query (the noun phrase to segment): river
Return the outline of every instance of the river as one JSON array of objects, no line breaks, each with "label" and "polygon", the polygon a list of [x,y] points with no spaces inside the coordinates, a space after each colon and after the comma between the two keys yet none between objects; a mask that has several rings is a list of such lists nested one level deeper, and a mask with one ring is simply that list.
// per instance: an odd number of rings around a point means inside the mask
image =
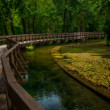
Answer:
[{"label": "river", "polygon": [[56,64],[51,56],[51,49],[55,46],[39,46],[33,51],[25,51],[24,54],[28,61],[29,61],[28,75],[27,82],[25,86],[24,87],[27,92],[35,98],[37,102],[47,110],[110,110],[110,104],[106,101],[91,91],[69,76]]}]

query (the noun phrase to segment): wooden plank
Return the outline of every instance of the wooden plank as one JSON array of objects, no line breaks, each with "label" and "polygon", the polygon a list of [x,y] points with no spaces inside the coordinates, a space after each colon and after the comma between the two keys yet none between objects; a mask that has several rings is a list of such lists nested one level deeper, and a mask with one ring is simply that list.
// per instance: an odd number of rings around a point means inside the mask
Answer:
[{"label": "wooden plank", "polygon": [[[13,108],[17,110],[44,110],[44,108],[39,105],[34,98],[29,95],[18,83],[15,78],[10,66],[9,63],[8,55],[9,55],[16,50],[16,49],[19,45],[19,43],[18,43],[15,45],[6,52],[2,57],[3,70],[5,77],[7,85],[6,83],[6,85],[8,93],[8,95],[11,101]],[[14,63],[15,62],[15,58],[13,55],[12,63],[15,69],[15,71],[18,75],[18,77],[19,75],[21,80],[22,80],[21,76]],[[10,57],[12,57],[11,55]],[[16,102],[15,100],[16,98]],[[9,44],[10,46],[10,43]]]}]

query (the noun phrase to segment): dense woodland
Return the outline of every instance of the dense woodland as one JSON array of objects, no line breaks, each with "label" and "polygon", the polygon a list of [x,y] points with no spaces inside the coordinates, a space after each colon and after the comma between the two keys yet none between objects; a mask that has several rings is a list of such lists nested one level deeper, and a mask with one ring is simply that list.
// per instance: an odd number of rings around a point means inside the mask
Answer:
[{"label": "dense woodland", "polygon": [[85,32],[83,31],[89,32],[93,32],[98,31],[102,32],[103,31],[107,33],[108,34],[110,34],[110,0],[0,0],[0,35],[4,35],[21,34],[26,34],[41,33],[45,33],[70,32]]}]

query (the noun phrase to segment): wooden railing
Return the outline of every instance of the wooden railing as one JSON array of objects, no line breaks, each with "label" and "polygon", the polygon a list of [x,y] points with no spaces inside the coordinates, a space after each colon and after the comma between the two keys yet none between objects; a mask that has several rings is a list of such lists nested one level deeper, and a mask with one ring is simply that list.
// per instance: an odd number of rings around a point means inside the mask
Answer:
[{"label": "wooden railing", "polygon": [[33,41],[32,43],[38,42],[51,41],[66,40],[76,40],[80,39],[79,40],[83,39],[87,39],[100,38],[104,38],[105,36],[103,32],[76,32],[72,33],[55,33],[49,34],[51,33],[36,34],[30,34],[18,35],[4,36],[0,36],[0,42],[4,42],[5,40],[5,38],[9,38],[15,41],[20,42],[24,42],[24,41],[28,43],[28,41]]},{"label": "wooden railing", "polygon": [[[23,76],[24,75],[26,74],[25,68],[27,67],[26,62],[24,59],[22,54],[20,50],[20,44],[15,41],[14,41],[10,39],[5,40],[7,41],[7,45],[8,51],[3,55],[1,59],[2,59],[3,71],[4,77],[6,88],[7,94],[8,108],[10,109],[12,108],[16,110],[44,110],[36,101],[36,100],[29,95],[22,87],[20,84],[25,83],[25,79],[24,81]],[[11,101],[11,105],[10,103]]]},{"label": "wooden railing", "polygon": [[[27,61],[23,59],[25,59],[25,58],[22,54],[20,47],[25,44],[27,44],[39,42],[39,43],[44,42],[56,41],[73,40],[91,39],[96,38],[103,38],[106,36],[102,33],[96,32],[93,33],[89,32],[82,32],[78,33],[78,32],[76,33],[61,33],[47,34],[49,33],[43,34],[32,34],[20,35],[4,36],[0,36],[0,43],[2,43],[6,42],[8,50],[2,57],[2,61],[4,77],[6,88],[7,93],[7,97],[9,108],[13,107],[11,108],[18,110],[44,110],[27,92],[22,88],[20,84],[26,83],[25,82],[25,80],[23,78],[24,75],[27,74],[26,70],[27,66]],[[10,104],[11,101],[11,106]],[[18,43],[19,42],[21,43]]]}]

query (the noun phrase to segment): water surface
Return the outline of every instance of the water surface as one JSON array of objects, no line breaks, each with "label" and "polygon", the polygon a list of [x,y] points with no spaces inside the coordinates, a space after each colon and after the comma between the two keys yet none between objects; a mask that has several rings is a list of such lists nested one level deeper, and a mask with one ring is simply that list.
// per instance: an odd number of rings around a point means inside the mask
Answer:
[{"label": "water surface", "polygon": [[28,79],[27,83],[24,87],[36,100],[37,102],[47,110],[110,110],[110,104],[106,101],[104,100],[100,97],[95,94],[72,78],[70,77],[56,64],[51,56],[51,48],[52,50],[53,46],[40,46],[42,47],[38,47],[33,51],[27,51],[24,53],[26,57],[29,61],[28,75]]}]

